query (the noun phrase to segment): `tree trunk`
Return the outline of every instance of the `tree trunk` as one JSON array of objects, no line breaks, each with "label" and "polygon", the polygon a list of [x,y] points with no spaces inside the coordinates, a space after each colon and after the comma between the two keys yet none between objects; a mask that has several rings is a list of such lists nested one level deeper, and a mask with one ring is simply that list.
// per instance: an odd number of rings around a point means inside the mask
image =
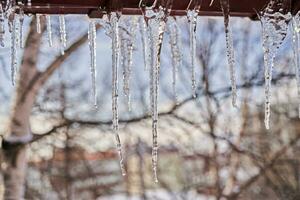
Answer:
[{"label": "tree trunk", "polygon": [[23,199],[24,193],[24,184],[27,164],[26,153],[26,145],[31,139],[30,123],[29,122],[31,112],[35,99],[36,93],[32,90],[28,90],[32,82],[39,74],[36,66],[41,40],[42,34],[36,33],[35,28],[36,21],[32,20],[23,56],[22,62],[16,87],[16,91],[9,124],[8,132],[2,142],[2,153],[3,157],[2,170],[4,181],[5,190],[4,195],[4,199],[15,200]]},{"label": "tree trunk", "polygon": [[[4,176],[4,181],[5,191],[4,198],[7,199],[16,200],[23,199],[24,193],[24,180],[27,166],[26,151],[26,144],[31,141],[32,136],[30,129],[30,117],[31,111],[35,102],[36,96],[39,90],[59,66],[74,52],[87,41],[87,34],[81,37],[71,45],[65,52],[65,54],[58,57],[52,62],[44,72],[39,72],[37,68],[37,61],[42,38],[42,34],[38,34],[36,31],[36,19],[33,19],[30,25],[30,30],[27,38],[20,70],[13,107],[7,135],[2,142],[2,153],[3,157],[2,162],[2,172]],[[45,32],[45,19],[42,17],[41,22],[42,32]],[[102,27],[97,24],[96,28],[97,30]]]}]

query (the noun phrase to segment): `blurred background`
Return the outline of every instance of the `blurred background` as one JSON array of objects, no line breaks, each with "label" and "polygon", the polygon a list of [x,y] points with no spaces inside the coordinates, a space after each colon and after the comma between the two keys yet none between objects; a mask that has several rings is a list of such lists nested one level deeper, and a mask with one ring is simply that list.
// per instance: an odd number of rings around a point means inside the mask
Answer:
[{"label": "blurred background", "polygon": [[[104,199],[175,199],[192,200],[239,199],[245,200],[258,199],[300,199],[300,159],[300,141],[296,81],[294,77],[295,70],[290,34],[286,39],[276,59],[272,92],[271,127],[268,132],[264,126],[264,72],[260,22],[254,21],[244,18],[232,18],[231,25],[233,32],[237,72],[238,96],[238,108],[232,108],[229,72],[227,61],[223,18],[199,17],[197,28],[197,61],[196,66],[197,98],[192,98],[191,75],[191,58],[189,50],[189,29],[186,17],[176,17],[175,22],[179,30],[179,44],[182,64],[178,67],[177,100],[172,90],[172,61],[170,39],[170,25],[165,32],[161,56],[161,68],[159,92],[159,142],[158,183],[154,183],[151,164],[151,147],[152,143],[149,83],[149,71],[145,70],[143,57],[142,38],[139,30],[140,16],[122,16],[120,20],[120,34],[122,39],[133,38],[133,60],[130,87],[131,97],[131,109],[129,110],[123,91],[122,63],[119,70],[119,84],[120,94],[119,104],[120,132],[124,154],[124,161],[127,172],[126,177],[121,175],[111,122],[111,39],[108,35],[107,20],[98,20],[100,27],[97,32],[97,74],[98,108],[94,109],[91,85],[89,48],[87,42],[77,48],[68,57],[48,79],[45,85],[39,91],[31,111],[30,124],[33,137],[28,146],[28,168],[26,173],[25,192],[25,199]],[[16,89],[10,83],[10,48],[1,48],[0,53],[0,112],[0,134],[7,135],[7,125],[10,119],[11,107]],[[54,47],[48,48],[47,31],[43,32],[43,38],[39,50],[37,69],[43,73],[60,54],[59,29],[58,16],[52,16]],[[81,16],[66,16],[68,47],[87,33],[89,19]],[[31,18],[25,20],[25,31],[29,31]],[[22,59],[22,49],[19,53],[20,63]]]}]

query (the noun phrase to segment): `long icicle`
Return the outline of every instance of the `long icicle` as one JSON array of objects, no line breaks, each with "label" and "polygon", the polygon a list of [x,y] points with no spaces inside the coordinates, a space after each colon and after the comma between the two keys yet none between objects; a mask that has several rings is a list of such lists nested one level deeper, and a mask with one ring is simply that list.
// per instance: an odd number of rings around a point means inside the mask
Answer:
[{"label": "long icicle", "polygon": [[281,45],[287,34],[288,24],[292,17],[290,13],[283,13],[285,12],[283,8],[284,6],[282,1],[271,0],[267,7],[263,12],[261,18],[260,16],[262,26],[263,40],[264,59],[265,75],[265,121],[264,119],[266,129],[270,129],[270,113],[271,93],[272,73],[274,65],[274,60],[277,54],[278,50]]},{"label": "long icicle", "polygon": [[90,66],[92,85],[92,90],[93,102],[96,109],[97,107],[97,94],[96,79],[97,75],[96,66],[96,29],[96,24],[94,20],[91,20],[89,24],[88,37],[89,41],[90,57]]},{"label": "long icicle", "polygon": [[293,18],[292,24],[293,34],[293,45],[294,57],[295,67],[295,71],[297,86],[298,112],[298,116],[300,119],[300,62],[299,58],[300,48],[299,41],[300,43],[300,12],[298,12]]},{"label": "long icicle", "polygon": [[226,39],[226,50],[227,56],[230,72],[231,87],[232,93],[232,105],[235,107],[237,107],[237,95],[236,76],[235,62],[234,49],[233,45],[232,32],[230,26],[230,9],[229,0],[220,0],[221,6],[223,12],[224,18],[225,31]]},{"label": "long icicle", "polygon": [[124,165],[123,160],[122,148],[120,138],[118,131],[119,131],[118,116],[118,78],[119,58],[120,47],[119,30],[119,14],[115,12],[112,12],[110,16],[110,20],[112,31],[112,103],[113,123],[113,129],[115,136],[118,154],[119,154],[120,163],[121,171],[123,176],[126,175],[126,171]]},{"label": "long icicle", "polygon": [[66,27],[65,20],[65,16],[63,15],[59,15],[59,19],[60,33],[61,50],[61,54],[64,55],[64,52],[67,45]]},{"label": "long icicle", "polygon": [[52,47],[53,46],[52,33],[52,28],[51,17],[50,15],[46,15],[47,25],[48,40],[49,47]]},{"label": "long icicle", "polygon": [[[158,104],[159,86],[160,66],[161,62],[160,61],[160,57],[164,33],[166,25],[167,19],[171,10],[170,8],[164,8],[160,5],[157,12],[151,9],[155,6],[146,9],[145,18],[148,22],[149,27],[148,27],[151,47],[152,51],[151,55],[150,83],[150,98],[151,104],[152,126],[152,135],[153,139],[152,154],[152,166],[154,181],[158,182],[157,168],[158,160]],[[169,3],[172,1],[168,1]]]}]

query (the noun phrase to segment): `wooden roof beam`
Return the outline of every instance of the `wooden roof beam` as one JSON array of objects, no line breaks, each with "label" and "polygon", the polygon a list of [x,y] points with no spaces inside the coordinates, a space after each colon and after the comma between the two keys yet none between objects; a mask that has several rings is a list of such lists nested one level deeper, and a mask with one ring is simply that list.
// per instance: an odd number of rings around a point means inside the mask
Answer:
[{"label": "wooden roof beam", "polygon": [[[86,14],[94,18],[98,17],[102,17],[106,12],[109,4],[111,0],[44,0],[32,0],[32,7],[24,7],[25,13],[37,14],[35,13],[48,14]],[[253,19],[257,18],[257,13],[265,7],[270,0],[230,0],[230,6],[231,16],[245,17],[249,17]],[[221,9],[220,5],[219,0],[214,0],[214,2],[210,7],[211,0],[203,0],[202,5],[200,11],[200,15],[209,16],[218,16],[222,15]],[[122,3],[122,13],[126,15],[140,15],[141,12],[138,6],[140,0],[120,0]],[[190,0],[174,0],[174,2],[171,15],[186,15],[186,10],[188,6]],[[296,0],[291,0],[291,10],[294,15],[300,9],[300,1]],[[151,5],[154,0],[148,0],[148,4]]]}]

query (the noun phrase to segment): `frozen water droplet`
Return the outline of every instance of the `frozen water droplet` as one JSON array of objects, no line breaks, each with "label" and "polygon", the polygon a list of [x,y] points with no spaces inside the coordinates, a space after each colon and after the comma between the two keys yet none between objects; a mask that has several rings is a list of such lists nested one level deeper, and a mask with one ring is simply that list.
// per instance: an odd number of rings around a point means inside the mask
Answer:
[{"label": "frozen water droplet", "polygon": [[[90,65],[92,84],[92,91],[94,103],[94,105],[97,109],[97,94],[96,79],[97,75],[96,66],[96,29],[96,24],[94,20],[91,20],[89,24],[88,38],[89,40],[90,58]],[[65,40],[62,38],[61,38],[61,39]]]},{"label": "frozen water droplet", "polygon": [[224,17],[225,30],[226,40],[226,49],[227,57],[230,71],[230,75],[232,94],[232,105],[235,107],[237,107],[237,95],[236,76],[235,61],[234,54],[233,41],[232,36],[232,32],[230,26],[230,13],[229,0],[220,0],[221,5]]},{"label": "frozen water droplet", "polygon": [[265,70],[265,123],[266,129],[270,129],[270,112],[271,94],[272,72],[274,65],[274,60],[278,51],[278,50],[281,45],[287,34],[288,24],[292,17],[290,13],[284,13],[283,9],[277,9],[279,8],[283,8],[283,2],[279,1],[271,0],[267,7],[263,12],[261,18],[263,37],[264,62]]}]

